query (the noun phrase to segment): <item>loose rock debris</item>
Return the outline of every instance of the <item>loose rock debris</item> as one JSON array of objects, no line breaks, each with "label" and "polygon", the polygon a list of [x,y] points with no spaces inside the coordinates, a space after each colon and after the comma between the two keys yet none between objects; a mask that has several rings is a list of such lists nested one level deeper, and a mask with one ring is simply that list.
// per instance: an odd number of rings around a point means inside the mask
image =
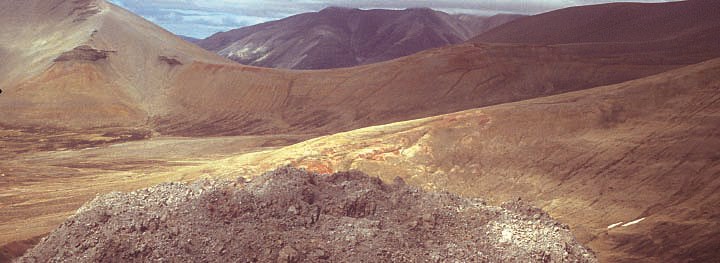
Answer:
[{"label": "loose rock debris", "polygon": [[345,172],[323,175],[288,167],[283,167],[258,177],[247,183],[242,177],[236,181],[202,180],[192,184],[168,183],[129,193],[113,193],[98,197],[85,205],[73,216],[27,253],[19,262],[105,262],[109,261],[208,262],[376,262],[597,262],[594,253],[577,242],[566,226],[555,221],[547,214],[520,201],[509,202],[500,207],[490,206],[478,199],[466,199],[447,193],[429,193],[407,185],[400,178],[390,185],[359,172]]}]

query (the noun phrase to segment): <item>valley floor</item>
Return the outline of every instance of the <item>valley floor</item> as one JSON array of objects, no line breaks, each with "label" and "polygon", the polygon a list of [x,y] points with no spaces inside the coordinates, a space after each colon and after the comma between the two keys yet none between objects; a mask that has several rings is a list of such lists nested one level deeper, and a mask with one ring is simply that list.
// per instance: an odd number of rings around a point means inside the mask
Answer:
[{"label": "valley floor", "polygon": [[243,136],[206,138],[163,137],[121,142],[130,136],[109,136],[104,132],[93,135],[65,132],[52,135],[8,129],[0,131],[0,146],[3,150],[0,160],[0,261],[7,260],[36,242],[62,222],[84,203],[92,199],[97,195],[115,191],[130,191],[170,181],[193,181],[203,174],[173,176],[172,171],[196,166],[238,154],[270,149],[295,143],[314,136],[304,135]]}]

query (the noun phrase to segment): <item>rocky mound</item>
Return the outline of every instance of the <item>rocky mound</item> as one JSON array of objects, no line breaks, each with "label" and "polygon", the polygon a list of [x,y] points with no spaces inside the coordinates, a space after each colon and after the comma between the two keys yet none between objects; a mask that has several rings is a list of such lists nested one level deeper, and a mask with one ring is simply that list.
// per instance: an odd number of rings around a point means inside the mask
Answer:
[{"label": "rocky mound", "polygon": [[49,262],[70,259],[87,262],[137,261],[217,262],[229,257],[243,262],[450,262],[596,262],[594,254],[579,244],[570,233],[567,227],[555,221],[542,211],[518,202],[506,204],[503,208],[490,206],[478,199],[468,200],[446,193],[427,193],[407,185],[400,180],[389,185],[358,172],[347,172],[328,175],[319,175],[291,168],[280,168],[246,184],[242,178],[236,182],[203,180],[192,184],[169,183],[130,193],[113,193],[99,197],[87,204],[22,258],[18,262]]}]

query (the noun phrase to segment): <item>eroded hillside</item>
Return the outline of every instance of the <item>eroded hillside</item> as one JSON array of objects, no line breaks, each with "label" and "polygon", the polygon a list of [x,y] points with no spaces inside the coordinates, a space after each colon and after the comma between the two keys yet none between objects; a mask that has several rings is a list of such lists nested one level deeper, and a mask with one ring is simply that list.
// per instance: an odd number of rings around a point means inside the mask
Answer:
[{"label": "eroded hillside", "polygon": [[[16,1],[4,2],[5,10],[17,10],[2,17],[10,23],[1,32],[7,36],[0,44],[16,66],[1,68],[3,93],[0,97],[0,109],[13,113],[0,121],[6,127],[25,129],[42,129],[79,130],[102,127],[138,129],[169,135],[237,135],[293,133],[330,133],[418,118],[617,83],[651,75],[720,56],[720,49],[711,38],[687,38],[694,44],[688,46],[666,41],[651,43],[603,43],[548,46],[530,45],[467,44],[428,51],[393,61],[342,70],[298,72],[235,65],[216,55],[201,49],[120,8],[99,0],[81,3],[97,7],[97,12],[80,20],[68,14],[78,2],[54,1],[56,7],[43,2],[29,8],[16,6]],[[40,11],[51,12],[52,16],[36,21],[39,31],[23,31],[25,24],[13,23]],[[64,41],[48,40],[48,36],[63,36]]]},{"label": "eroded hillside", "polygon": [[367,10],[333,7],[329,7],[318,12],[304,13],[279,20],[217,33],[207,38],[196,42],[200,46],[245,65],[273,68],[304,69],[328,69],[355,66],[385,61],[413,54],[428,49],[461,43],[483,32],[523,16],[501,14],[490,17],[484,17],[469,15],[453,15],[425,8],[415,8],[403,10],[389,10],[379,9]]},{"label": "eroded hillside", "polygon": [[[247,154],[202,166],[201,171],[232,177],[264,171],[280,165],[291,165],[325,173],[354,169],[388,180],[397,175],[411,184],[438,191],[449,191],[466,196],[484,196],[495,203],[520,197],[540,206],[562,222],[569,224],[582,242],[587,242],[600,258],[609,261],[711,261],[718,256],[716,249],[720,212],[715,204],[720,202],[719,186],[720,158],[716,150],[720,145],[719,122],[720,106],[720,59],[707,62],[643,79],[577,92],[472,110],[436,117],[367,128],[319,138],[276,150]],[[187,170],[186,174],[196,174],[196,170]]]},{"label": "eroded hillside", "polygon": [[[626,41],[535,42],[507,44],[471,43],[431,50],[395,60],[348,69],[301,72],[241,66],[186,42],[127,11],[100,0],[64,1],[0,1],[0,90],[0,111],[7,113],[0,122],[0,260],[23,252],[94,196],[113,191],[131,191],[165,182],[188,181],[203,177],[232,177],[255,175],[287,164],[321,172],[357,169],[386,180],[399,175],[411,184],[434,190],[446,190],[468,197],[482,196],[495,204],[518,197],[546,209],[606,261],[711,261],[717,258],[718,182],[718,83],[720,50],[716,17],[703,15],[716,9],[717,1],[695,1],[650,5],[647,21],[672,20],[672,27],[649,31]],[[579,23],[577,32],[600,32],[609,27],[632,28],[622,24]],[[508,24],[538,23],[531,17]],[[570,8],[570,17],[586,8]]]}]

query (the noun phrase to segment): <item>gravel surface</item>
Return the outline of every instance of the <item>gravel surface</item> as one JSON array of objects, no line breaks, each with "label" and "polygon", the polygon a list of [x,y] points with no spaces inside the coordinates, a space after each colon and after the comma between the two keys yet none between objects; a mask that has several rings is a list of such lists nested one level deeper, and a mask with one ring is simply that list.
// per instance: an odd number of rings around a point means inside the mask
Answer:
[{"label": "gravel surface", "polygon": [[597,262],[594,254],[576,241],[566,226],[555,221],[542,211],[518,201],[507,203],[500,207],[486,205],[481,199],[466,199],[447,193],[429,193],[407,185],[400,180],[388,184],[359,172],[348,172],[320,175],[284,166],[248,182],[241,178],[236,181],[202,180],[191,184],[169,183],[129,193],[113,193],[95,198],[27,253],[19,262],[130,262],[147,261],[170,262],[475,262]]}]

